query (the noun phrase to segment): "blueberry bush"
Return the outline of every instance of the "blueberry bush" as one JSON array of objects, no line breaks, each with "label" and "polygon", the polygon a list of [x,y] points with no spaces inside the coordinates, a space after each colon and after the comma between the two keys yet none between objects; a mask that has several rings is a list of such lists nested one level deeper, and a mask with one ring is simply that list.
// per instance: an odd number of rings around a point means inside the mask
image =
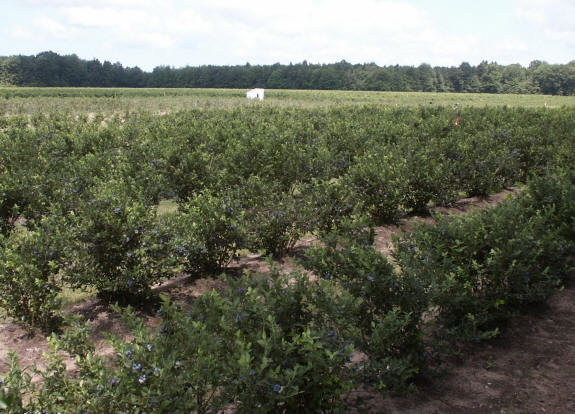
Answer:
[{"label": "blueberry bush", "polygon": [[69,285],[75,288],[94,288],[103,299],[114,301],[149,295],[152,284],[170,277],[176,257],[169,249],[171,237],[168,226],[161,226],[157,219],[155,206],[151,206],[131,194],[138,191],[130,188],[127,183],[113,180],[96,186],[90,197],[79,204],[76,212],[69,216],[70,244],[64,249],[68,265],[64,271],[64,278]]},{"label": "blueberry bush", "polygon": [[[231,109],[193,109],[163,116],[139,112],[110,117],[57,114],[2,118],[0,134],[0,305],[8,316],[31,329],[58,330],[46,370],[23,370],[14,358],[0,387],[0,406],[16,412],[209,412],[231,409],[240,412],[334,412],[342,409],[342,396],[364,385],[385,392],[407,392],[435,369],[438,357],[458,351],[462,343],[485,340],[498,334],[512,316],[535,304],[542,303],[565,283],[569,260],[574,251],[575,118],[574,109],[460,108],[455,126],[453,108],[388,108],[380,106],[285,108],[260,105]],[[116,351],[114,357],[97,356],[87,328],[60,319],[60,294],[69,287],[94,291],[109,303],[130,304],[148,309],[155,307],[152,286],[176,275],[217,276],[241,252],[257,252],[278,257],[293,252],[298,239],[318,236],[319,240],[310,250],[297,252],[305,271],[223,278],[224,289],[203,294],[184,310],[166,300],[160,311],[158,328],[147,328],[131,307],[120,311],[132,333],[131,339],[109,338]],[[396,223],[409,214],[429,214],[435,206],[447,206],[466,196],[485,197],[508,186],[524,186],[520,195],[491,209],[461,217],[435,216],[435,224],[420,224],[397,238],[392,261],[374,249],[374,224]],[[63,351],[75,356],[78,372],[71,376],[65,369]],[[159,202],[176,207],[170,212],[158,208]],[[41,377],[41,382],[31,382],[32,373]]]}]

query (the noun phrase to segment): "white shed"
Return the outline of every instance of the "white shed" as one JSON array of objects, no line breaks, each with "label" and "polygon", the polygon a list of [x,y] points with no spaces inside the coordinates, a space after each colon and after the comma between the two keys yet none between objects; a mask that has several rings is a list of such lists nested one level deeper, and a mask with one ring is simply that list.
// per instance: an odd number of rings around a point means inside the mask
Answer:
[{"label": "white shed", "polygon": [[263,100],[264,98],[264,89],[260,88],[256,88],[249,91],[248,91],[246,95],[248,99],[256,99]]}]

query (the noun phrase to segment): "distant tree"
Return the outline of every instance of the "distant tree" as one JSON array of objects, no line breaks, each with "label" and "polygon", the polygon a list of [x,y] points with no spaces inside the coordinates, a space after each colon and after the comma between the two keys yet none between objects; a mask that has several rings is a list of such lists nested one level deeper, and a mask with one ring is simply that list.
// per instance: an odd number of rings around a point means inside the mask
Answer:
[{"label": "distant tree", "polygon": [[485,65],[483,61],[478,72],[482,73],[478,76],[479,92],[490,93],[499,93],[502,88],[501,80],[502,78],[502,74],[500,66],[495,63],[486,64]]},{"label": "distant tree", "polygon": [[501,92],[506,93],[513,93],[518,94],[533,93],[535,88],[533,82],[529,79],[527,70],[518,64],[514,64],[503,67],[501,80],[502,84]]},{"label": "distant tree", "polygon": [[561,91],[563,95],[575,95],[575,61],[571,61],[566,65],[561,65],[560,71],[561,81]]},{"label": "distant tree", "polygon": [[533,60],[526,69],[517,64],[504,66],[484,61],[475,67],[464,61],[459,67],[433,67],[424,63],[418,66],[379,66],[374,63],[353,65],[345,60],[329,64],[311,64],[307,62],[285,65],[280,64],[266,65],[206,66],[175,68],[167,66],[157,66],[150,72],[144,72],[138,67],[124,68],[121,63],[101,62],[97,59],[83,60],[74,54],[62,56],[48,50],[35,56],[14,56],[0,57],[0,83],[24,86],[89,86],[128,87],[170,87],[245,88],[260,87],[290,89],[327,89],[356,90],[470,92],[509,93],[539,93],[569,95],[575,94],[575,61],[562,65],[550,65],[544,61]]},{"label": "distant tree", "polygon": [[274,68],[265,85],[269,88],[280,89],[284,89],[289,87],[285,79],[284,70],[279,63],[274,65],[273,64]]},{"label": "distant tree", "polygon": [[535,81],[538,85],[541,93],[545,94],[556,95],[560,94],[561,90],[561,84],[560,73],[553,66],[546,63],[542,63],[536,67],[536,68],[533,72],[533,76]]},{"label": "distant tree", "polygon": [[124,73],[124,80],[125,86],[130,87],[144,87],[146,84],[145,74],[138,66],[133,68],[127,68]]},{"label": "distant tree", "polygon": [[60,85],[65,86],[88,86],[88,79],[87,62],[80,59],[77,55],[73,54],[73,55],[64,56],[60,57],[60,66],[61,70],[60,77]]},{"label": "distant tree", "polygon": [[18,57],[13,56],[11,57],[0,57],[0,84],[9,85],[19,85],[21,82],[21,78],[22,76]]},{"label": "distant tree", "polygon": [[476,82],[472,82],[474,71],[470,64],[464,61],[459,67],[460,88],[460,92],[476,92],[475,87]]},{"label": "distant tree", "polygon": [[392,76],[391,71],[385,68],[374,67],[370,67],[364,85],[363,89],[384,91],[392,89]]},{"label": "distant tree", "polygon": [[445,71],[441,68],[438,67],[433,69],[436,77],[436,90],[439,92],[448,92],[452,89],[446,80],[444,72]]},{"label": "distant tree", "polygon": [[432,92],[436,91],[436,79],[435,72],[429,64],[422,64],[417,68],[418,84],[418,90],[426,92]]},{"label": "distant tree", "polygon": [[103,86],[102,79],[102,65],[99,60],[95,59],[87,62],[86,64],[87,78],[88,76],[87,86]]},{"label": "distant tree", "polygon": [[62,70],[60,56],[53,52],[49,51],[47,52],[43,52],[36,55],[34,67],[35,77],[34,84],[37,86],[62,86]]}]

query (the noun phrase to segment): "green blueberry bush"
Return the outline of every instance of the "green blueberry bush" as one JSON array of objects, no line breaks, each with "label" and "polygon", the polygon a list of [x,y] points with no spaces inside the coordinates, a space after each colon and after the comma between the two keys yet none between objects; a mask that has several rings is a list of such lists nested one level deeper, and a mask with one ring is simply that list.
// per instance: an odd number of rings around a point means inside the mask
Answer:
[{"label": "green blueberry bush", "polygon": [[[358,328],[357,336],[353,338],[355,345],[369,356],[368,362],[364,368],[365,375],[381,389],[405,390],[417,375],[421,373],[420,369],[424,363],[421,330],[421,318],[428,305],[428,300],[424,286],[418,278],[399,274],[388,260],[373,248],[373,230],[363,227],[366,223],[361,221],[354,223],[347,221],[339,231],[331,233],[322,238],[322,245],[317,245],[307,251],[304,266],[326,281],[344,290],[352,297],[356,299],[355,306],[347,311],[346,324]],[[381,366],[386,368],[382,373]]]},{"label": "green blueberry bush", "polygon": [[103,299],[125,301],[132,297],[149,295],[151,285],[171,276],[174,256],[170,250],[171,235],[167,227],[161,226],[156,216],[155,207],[149,205],[132,195],[135,191],[125,183],[112,180],[101,184],[94,189],[90,197],[79,204],[76,212],[70,215],[68,224],[71,235],[70,244],[66,249],[66,254],[68,265],[65,270],[65,280],[74,288],[94,288]]},{"label": "green blueberry bush", "polygon": [[[321,326],[315,322],[312,297],[322,290],[301,274],[281,275],[276,271],[268,276],[250,276],[236,280],[228,279],[228,289],[221,294],[213,291],[200,297],[188,313],[166,300],[159,312],[161,323],[154,329],[144,327],[143,323],[129,308],[121,313],[134,338],[128,341],[116,336],[110,338],[117,355],[111,360],[98,356],[84,344],[86,330],[80,329],[52,339],[54,349],[46,370],[37,372],[44,380],[38,387],[26,381],[28,374],[20,369],[16,360],[4,380],[4,403],[24,410],[56,412],[194,412],[205,413],[232,408],[238,412],[324,412],[342,407],[341,395],[351,388],[347,365],[353,346],[337,335],[333,325]],[[78,375],[67,375],[60,350],[65,350],[77,356]],[[292,277],[298,278],[295,284],[290,281]]]},{"label": "green blueberry bush", "polygon": [[47,331],[58,327],[60,320],[60,299],[59,295],[63,286],[60,273],[63,262],[62,258],[63,252],[61,227],[65,221],[54,217],[44,219],[39,227],[35,231],[13,232],[7,236],[0,236],[0,305],[9,316],[31,329],[38,328]]},{"label": "green blueberry bush", "polygon": [[478,213],[454,217],[436,216],[436,225],[420,224],[412,232],[397,239],[395,243],[395,258],[406,277],[418,277],[423,284],[429,286],[430,302],[437,316],[438,332],[461,337],[467,340],[480,340],[497,334],[507,320],[521,309],[529,305],[543,302],[560,287],[567,268],[566,261],[569,250],[569,242],[561,238],[553,224],[554,208],[524,202],[525,195],[518,200],[508,200],[495,207]]},{"label": "green blueberry bush", "polygon": [[163,221],[170,222],[174,236],[171,249],[183,265],[186,272],[194,274],[216,274],[224,270],[231,260],[235,258],[237,251],[245,246],[245,227],[242,208],[237,201],[227,196],[218,197],[207,191],[197,195],[192,199],[180,203],[178,212],[167,218]]}]

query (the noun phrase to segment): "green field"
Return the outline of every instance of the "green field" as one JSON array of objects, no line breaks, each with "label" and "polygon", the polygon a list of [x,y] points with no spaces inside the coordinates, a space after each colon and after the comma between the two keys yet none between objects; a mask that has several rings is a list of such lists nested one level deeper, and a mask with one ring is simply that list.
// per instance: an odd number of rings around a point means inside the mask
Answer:
[{"label": "green field", "polygon": [[[57,351],[47,360],[38,389],[28,382],[16,364],[1,373],[0,401],[13,412],[190,412],[205,413],[233,409],[237,412],[345,412],[350,407],[342,396],[360,388],[370,393],[411,392],[421,383],[436,380],[454,358],[463,357],[467,347],[498,336],[512,316],[543,303],[566,283],[575,250],[575,97],[414,93],[267,91],[264,102],[246,100],[244,90],[15,88],[1,90],[0,159],[0,310],[32,332],[63,332],[56,345],[71,355],[79,369],[68,375]],[[96,297],[98,309],[111,311],[113,302],[122,306],[127,334],[110,340],[116,356],[99,355],[88,328],[60,318],[70,304]],[[523,189],[495,207],[448,219],[435,215],[436,208],[456,206],[462,197],[486,197],[518,185]],[[375,245],[375,226],[398,224],[410,217],[434,214],[435,223],[415,225],[394,239],[391,259]],[[257,275],[242,265],[241,255],[257,252],[268,257],[272,270]],[[184,286],[217,278],[217,289],[199,293]],[[299,260],[297,268],[272,268],[285,259]],[[312,236],[321,242],[305,248],[295,243]],[[149,327],[131,309],[158,321]],[[163,282],[179,283],[161,292],[156,287]],[[116,319],[101,329],[117,332]]]},{"label": "green field", "polygon": [[146,111],[161,114],[196,108],[229,108],[258,105],[277,107],[325,107],[337,105],[436,106],[467,106],[480,107],[489,106],[530,107],[548,107],[575,106],[575,96],[527,95],[455,93],[395,92],[335,91],[305,90],[266,90],[265,100],[261,102],[247,101],[244,89],[160,89],[148,88],[144,89],[118,88],[29,88],[1,87],[0,92],[0,115],[4,116],[26,114],[30,115],[47,112],[119,114],[137,111]]}]

